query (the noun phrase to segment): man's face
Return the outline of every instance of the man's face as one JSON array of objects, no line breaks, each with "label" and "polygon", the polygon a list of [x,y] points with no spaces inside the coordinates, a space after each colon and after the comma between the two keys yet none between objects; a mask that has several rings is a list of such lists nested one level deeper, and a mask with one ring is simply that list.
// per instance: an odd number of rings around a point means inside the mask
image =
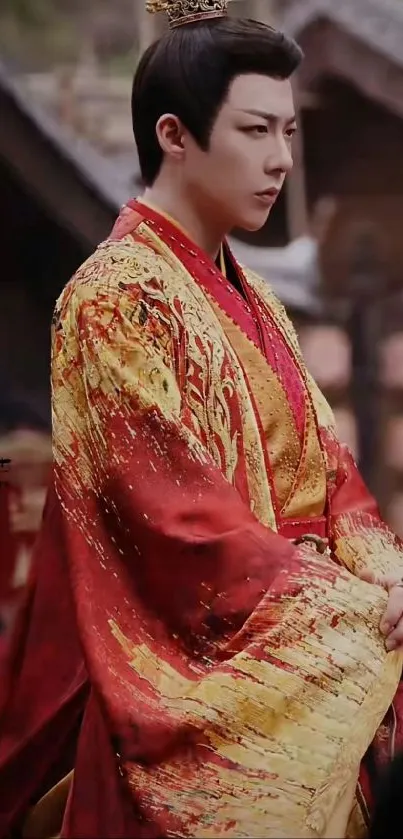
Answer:
[{"label": "man's face", "polygon": [[214,125],[208,150],[203,152],[186,131],[183,139],[185,151],[182,170],[183,182],[195,205],[227,230],[237,227],[252,231],[260,229],[265,223],[283,185],[286,175],[292,170],[292,137],[296,129],[295,115],[291,85],[289,81],[275,80],[264,76],[251,74],[237,77],[232,84]]}]

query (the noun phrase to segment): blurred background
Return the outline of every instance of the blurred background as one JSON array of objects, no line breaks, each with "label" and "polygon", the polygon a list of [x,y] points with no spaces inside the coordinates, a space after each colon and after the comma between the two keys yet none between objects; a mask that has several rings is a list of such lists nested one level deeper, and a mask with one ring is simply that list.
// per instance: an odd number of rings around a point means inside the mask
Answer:
[{"label": "blurred background", "polygon": [[[297,38],[307,55],[295,86],[300,131],[295,150],[295,170],[267,225],[258,235],[234,235],[233,246],[240,259],[264,276],[281,296],[297,326],[307,363],[335,410],[340,436],[351,446],[389,524],[403,536],[403,234],[403,2],[395,0],[233,0],[230,13],[263,19]],[[140,52],[162,31],[163,19],[146,15],[142,0],[0,0],[0,245],[2,269],[0,275],[0,574],[1,619],[6,626],[28,572],[31,548],[41,517],[51,462],[49,388],[49,330],[54,302],[75,268],[109,232],[121,204],[142,189],[131,129],[130,98],[132,77]]]}]

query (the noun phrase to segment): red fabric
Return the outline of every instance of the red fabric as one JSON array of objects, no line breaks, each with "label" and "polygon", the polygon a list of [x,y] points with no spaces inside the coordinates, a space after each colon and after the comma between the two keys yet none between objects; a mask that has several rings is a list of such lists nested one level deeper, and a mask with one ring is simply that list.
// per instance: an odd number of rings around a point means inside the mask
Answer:
[{"label": "red fabric", "polygon": [[76,737],[85,706],[88,689],[87,677],[78,638],[63,550],[59,506],[52,490],[47,503],[44,527],[38,542],[34,570],[25,595],[24,607],[21,611],[10,649],[6,651],[0,690],[0,824],[0,837],[6,837],[25,813],[31,800],[38,798],[53,782],[57,782],[71,768]]},{"label": "red fabric", "polygon": [[[216,300],[228,317],[236,323],[248,338],[261,352],[271,367],[278,375],[289,397],[299,435],[302,443],[306,419],[305,384],[296,359],[287,346],[268,308],[249,285],[239,265],[226,244],[226,257],[230,261],[237,276],[239,285],[243,291],[243,295],[219,269],[212,259],[165,217],[137,200],[129,202],[116,223],[111,237],[117,240],[129,233],[134,239],[139,238],[137,231],[140,224],[146,221],[169,245],[170,249],[209,296]],[[267,474],[270,480],[272,503],[275,511],[278,530],[281,532],[286,523],[282,521],[270,462],[265,444]],[[259,413],[256,409],[256,420],[263,441],[264,432],[260,424]],[[250,399],[254,405],[254,394],[250,392]]]},{"label": "red fabric", "polygon": [[[85,721],[80,734],[76,781],[62,836],[159,837],[159,827],[137,815],[118,770],[109,730],[112,717],[122,757],[145,759],[173,747],[172,733],[161,710],[157,728],[148,703],[138,709],[137,736],[130,732],[125,710],[128,699],[123,692],[117,696],[115,679],[105,682],[105,666],[118,661],[119,653],[112,642],[99,661],[92,634],[86,632],[114,602],[122,604],[120,621],[123,631],[133,624],[133,598],[126,611],[123,605],[127,583],[134,592],[130,566],[105,589],[102,568],[91,582],[97,597],[81,599],[76,605],[89,661],[93,698],[87,705],[87,679],[76,631],[77,619],[72,607],[69,582],[62,547],[66,540],[73,572],[73,589],[84,586],[86,570],[92,562],[78,528],[68,527],[62,532],[59,506],[52,491],[46,510],[44,527],[36,549],[35,568],[10,662],[8,691],[11,687],[12,704],[3,710],[0,741],[0,837],[7,837],[25,815],[28,805],[71,768],[68,762],[77,741],[81,715],[85,712]],[[133,517],[133,500],[127,495],[127,476],[116,473],[106,493],[113,496],[141,551],[147,543],[147,561],[136,575],[136,588],[142,593],[137,605],[140,610],[147,604],[154,631],[168,644],[171,631],[179,632],[185,643],[193,644],[201,626],[213,643],[218,628],[222,638],[222,620],[232,627],[240,626],[283,566],[291,567],[293,549],[284,539],[269,533],[257,524],[228,483],[206,471],[203,477],[187,470],[187,482],[173,495],[172,469],[182,475],[185,451],[177,440],[170,457],[163,455],[157,475],[151,467],[147,442],[154,432],[152,416],[150,429],[144,428],[133,451],[136,475],[143,474],[143,480],[137,483],[137,511],[166,512],[161,521],[161,529],[153,530],[140,512]],[[211,577],[214,622],[205,623],[210,609],[200,610],[200,586]],[[193,525],[188,513],[193,496],[203,493]],[[197,539],[188,539],[191,526],[197,528]],[[108,541],[115,534],[112,520],[106,536]],[[109,710],[105,720],[100,707],[106,703]],[[174,579],[181,579],[181,587],[171,586]],[[172,501],[168,509],[165,502],[168,492]],[[107,516],[106,510],[98,509],[98,515]],[[98,687],[103,693],[102,699],[96,697]],[[91,517],[94,512],[88,505],[87,514]],[[120,436],[116,423],[112,429]]]},{"label": "red fabric", "polygon": [[[128,470],[111,468],[104,490],[105,507],[88,497],[83,499],[82,513],[87,520],[99,519],[105,525],[98,532],[109,567],[117,568],[106,584],[102,565],[94,565],[90,549],[79,528],[64,520],[53,490],[49,497],[42,532],[35,551],[34,570],[10,659],[7,696],[13,697],[3,710],[0,745],[0,837],[5,837],[24,815],[28,806],[71,767],[65,763],[77,741],[80,716],[85,710],[85,724],[81,730],[76,781],[62,836],[119,836],[160,836],[160,827],[137,815],[133,801],[129,807],[125,785],[117,774],[116,754],[111,747],[111,727],[123,758],[149,759],[170,748],[182,737],[159,709],[157,726],[148,702],[138,708],[135,738],[125,713],[131,698],[118,689],[113,677],[105,681],[105,672],[121,666],[117,644],[105,635],[101,659],[91,630],[111,610],[111,603],[120,603],[120,627],[133,633],[133,607],[150,618],[150,628],[157,641],[176,649],[177,641],[172,645],[172,633],[178,634],[196,657],[214,648],[217,635],[222,641],[240,627],[283,567],[291,568],[296,552],[287,541],[258,524],[247,506],[214,466],[190,461],[185,440],[153,411],[137,427],[136,406],[131,406],[137,434],[128,443],[123,416],[105,424],[105,433],[110,450],[132,451]],[[87,679],[76,629],[78,623],[94,693],[90,706],[86,704]],[[107,505],[112,497],[126,527],[118,529]],[[63,503],[71,504],[63,473],[57,479]],[[166,440],[156,469],[156,451],[151,443],[157,437]],[[112,539],[135,564],[126,563],[113,544]],[[90,803],[95,800],[102,805],[97,815]],[[92,770],[90,779],[85,762],[89,760]],[[145,563],[136,561],[141,554],[147,558]],[[71,582],[76,606],[71,603]],[[99,708],[108,708],[106,718]],[[182,586],[171,586],[179,578]],[[133,543],[138,551],[133,559]]]},{"label": "red fabric", "polygon": [[118,765],[108,732],[108,726],[98,700],[93,691],[86,709],[80,734],[75,766],[74,781],[67,807],[61,835],[67,837],[80,837],[80,839],[93,839],[98,836],[104,839],[132,839],[137,836],[141,839],[154,839],[155,829],[147,823],[136,809],[123,780],[122,770]]},{"label": "red fabric", "polygon": [[[156,230],[161,233],[164,239],[169,241],[171,249],[182,262],[186,261],[186,267],[189,272],[203,287],[208,294],[214,297],[226,313],[235,321],[248,337],[260,350],[285,387],[293,409],[299,434],[302,441],[305,421],[305,394],[303,382],[297,365],[280,334],[279,330],[268,309],[248,284],[239,265],[235,262],[227,244],[227,256],[232,262],[245,296],[244,298],[206,254],[181,231],[178,237],[178,230],[170,221],[139,201],[128,202],[128,207],[138,214],[138,224],[143,220],[154,225]],[[116,237],[124,235],[125,231],[133,233],[133,219],[124,219],[123,226],[119,221],[115,229]],[[184,255],[184,242],[187,248]]]},{"label": "red fabric", "polygon": [[[203,734],[173,714],[147,682],[130,665],[130,657],[109,628],[115,618],[121,633],[135,646],[144,642],[178,672],[197,683],[214,666],[230,667],[230,655],[250,642],[255,656],[264,658],[266,641],[260,631],[259,604],[272,599],[277,604],[293,598],[303,587],[300,581],[308,566],[312,590],[344,573],[334,564],[300,553],[285,539],[257,523],[242,495],[225,480],[210,458],[192,458],[180,424],[168,420],[154,406],[145,412],[133,399],[127,411],[119,397],[112,403],[93,387],[89,396],[102,424],[102,445],[93,427],[86,443],[101,492],[95,495],[80,484],[75,457],[54,475],[62,507],[51,489],[35,557],[34,570],[10,659],[0,735],[0,839],[18,827],[29,805],[75,764],[75,778],[62,830],[63,838],[92,836],[153,839],[183,832],[171,812],[150,812],[146,789],[129,789],[125,768],[129,764],[152,766],[175,754],[193,769],[195,760],[207,759]],[[82,346],[90,347],[92,370],[99,364],[98,324],[90,309],[82,308],[77,325]],[[89,391],[97,376],[85,380]],[[273,616],[273,632],[278,632],[277,616]],[[124,391],[116,381],[116,395]],[[119,363],[112,372],[119,375]]]},{"label": "red fabric", "polygon": [[314,517],[316,518],[303,519],[303,518],[295,520],[290,519],[282,521],[279,532],[282,536],[286,538],[294,541],[308,534],[314,535],[325,541],[328,537],[328,522],[325,516]]}]

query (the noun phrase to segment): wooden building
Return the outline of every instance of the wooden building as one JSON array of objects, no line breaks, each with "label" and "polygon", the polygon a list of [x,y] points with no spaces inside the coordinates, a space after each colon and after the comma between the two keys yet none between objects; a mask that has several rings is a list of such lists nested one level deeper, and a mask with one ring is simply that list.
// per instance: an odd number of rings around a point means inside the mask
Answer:
[{"label": "wooden building", "polygon": [[119,182],[112,168],[84,142],[60,127],[23,94],[0,66],[0,212],[2,221],[0,228],[0,247],[2,258],[0,281],[0,391],[1,406],[0,429],[4,421],[9,393],[12,398],[29,406],[30,415],[35,414],[39,421],[49,421],[48,390],[49,366],[49,325],[55,301],[63,286],[78,265],[105,235],[113,222],[120,201],[127,197],[127,191]]},{"label": "wooden building", "polygon": [[[302,130],[302,154],[292,196],[310,219],[318,199],[331,195],[338,207],[321,250],[322,297],[328,314],[316,328],[304,326],[300,335],[309,366],[330,398],[340,422],[340,432],[356,450],[367,479],[379,499],[382,509],[397,531],[403,535],[403,239],[400,231],[403,205],[403,6],[393,0],[306,0],[302,2],[289,2],[280,24],[301,43],[306,56],[298,78],[297,94]],[[293,217],[288,208],[283,218]]]}]

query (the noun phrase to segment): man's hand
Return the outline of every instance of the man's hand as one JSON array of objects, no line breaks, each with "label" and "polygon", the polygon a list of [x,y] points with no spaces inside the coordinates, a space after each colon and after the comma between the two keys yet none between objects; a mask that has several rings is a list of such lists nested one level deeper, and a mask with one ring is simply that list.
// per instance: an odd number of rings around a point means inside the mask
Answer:
[{"label": "man's hand", "polygon": [[382,586],[389,593],[389,598],[387,607],[380,624],[380,630],[386,639],[385,646],[388,651],[396,650],[403,651],[403,575],[396,574],[380,575],[379,576],[370,571],[365,570],[360,573],[359,577],[369,583]]}]

